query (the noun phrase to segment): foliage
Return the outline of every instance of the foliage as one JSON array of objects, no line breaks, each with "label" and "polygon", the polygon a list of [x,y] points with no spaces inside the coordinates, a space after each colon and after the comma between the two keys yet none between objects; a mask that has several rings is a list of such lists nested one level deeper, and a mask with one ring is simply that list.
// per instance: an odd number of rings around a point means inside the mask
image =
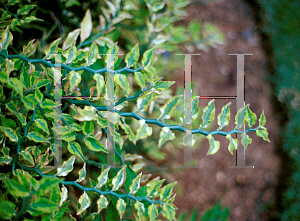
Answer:
[{"label": "foliage", "polygon": [[[3,169],[0,177],[1,187],[1,211],[0,215],[2,219],[27,220],[109,220],[130,219],[133,214],[136,220],[158,220],[159,216],[174,220],[176,207],[173,203],[175,196],[172,191],[176,182],[168,183],[158,177],[148,181],[149,175],[142,175],[143,157],[128,153],[123,146],[129,144],[136,149],[142,140],[149,139],[155,131],[151,125],[160,126],[159,137],[155,145],[162,149],[164,143],[176,137],[173,131],[185,132],[185,128],[178,123],[170,125],[170,121],[175,123],[184,117],[182,107],[177,109],[182,103],[182,95],[164,96],[164,92],[175,82],[162,81],[154,65],[156,50],[166,50],[166,44],[174,45],[187,39],[180,39],[183,30],[175,28],[171,34],[179,39],[168,39],[158,43],[158,37],[151,34],[142,51],[137,43],[133,45],[130,39],[134,41],[141,40],[132,38],[126,40],[126,51],[115,43],[119,36],[113,29],[122,21],[121,13],[131,9],[120,1],[112,2],[106,1],[106,7],[101,7],[104,18],[99,30],[93,26],[91,11],[87,9],[78,29],[71,31],[63,37],[41,47],[32,40],[20,50],[14,47],[15,31],[21,31],[26,18],[18,16],[18,10],[20,15],[30,13],[34,6],[23,5],[23,1],[9,0],[1,18],[6,25],[1,34],[0,68],[1,96],[0,104],[1,124],[0,131],[1,147],[0,164]],[[230,140],[229,151],[236,149],[235,141],[231,137],[232,133],[244,133],[238,130],[245,122],[240,120],[244,113],[241,109],[236,116],[236,128],[228,132],[220,130],[228,125],[229,103],[218,116],[218,129],[211,131],[202,130],[213,122],[215,114],[214,102],[212,100],[203,111],[201,128],[193,129],[193,133],[204,135],[208,138],[210,145],[207,155],[216,153],[221,144],[213,138],[215,134],[225,136]],[[181,8],[187,5],[187,2],[178,2],[174,5],[156,1],[151,3],[146,1],[147,12],[153,20],[149,20],[148,31],[142,31],[143,35],[155,32],[152,28],[157,26],[151,23],[159,14],[167,11],[162,18],[167,19],[167,24],[174,22],[182,13]],[[260,115],[258,127],[252,128],[258,118],[247,106],[245,110],[245,119],[249,127],[245,132],[256,131],[257,135],[268,141],[264,114]],[[108,150],[104,144],[109,133],[114,134],[116,165],[108,165],[107,160]],[[110,90],[107,85],[109,73],[113,73],[115,82],[113,111],[103,98],[107,98]],[[63,164],[58,167],[51,166],[55,160],[60,161],[58,139],[62,145]],[[200,118],[198,100],[193,99],[193,119]],[[55,99],[60,96],[54,93],[58,82],[62,84],[61,94],[64,98],[59,104]],[[61,71],[55,64],[55,53],[61,56]],[[60,1],[68,7],[79,5],[78,1],[67,2]],[[172,32],[172,24],[155,31]],[[245,148],[251,141],[248,135],[243,134]],[[126,52],[125,59],[117,57],[118,51]],[[20,7],[15,14],[8,10],[15,6]],[[15,17],[18,25],[14,26],[11,16]],[[57,118],[62,119],[62,126],[57,125]],[[107,126],[113,123],[113,132]],[[105,31],[111,35],[102,36]],[[133,105],[128,103],[137,100]],[[152,104],[152,112],[148,112]],[[113,122],[109,122],[112,114]]]},{"label": "foliage", "polygon": [[279,220],[300,220],[300,214],[299,209],[300,205],[298,186],[300,185],[299,137],[300,131],[300,114],[299,109],[300,105],[299,101],[300,97],[300,82],[299,49],[300,45],[299,36],[298,22],[300,18],[299,13],[299,1],[288,1],[280,0],[272,1],[258,0],[257,3],[261,8],[262,31],[264,35],[269,37],[270,43],[267,48],[272,60],[272,64],[274,69],[270,69],[269,78],[273,88],[273,92],[278,100],[280,115],[280,121],[281,127],[279,133],[283,141],[283,150],[280,154],[284,155],[283,171],[284,181],[288,188],[283,191],[280,190],[280,203],[277,215]]}]

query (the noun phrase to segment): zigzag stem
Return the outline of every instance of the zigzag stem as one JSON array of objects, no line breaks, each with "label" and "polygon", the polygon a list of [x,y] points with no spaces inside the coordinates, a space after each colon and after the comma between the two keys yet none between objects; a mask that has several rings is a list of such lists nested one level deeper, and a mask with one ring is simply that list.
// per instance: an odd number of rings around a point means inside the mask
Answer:
[{"label": "zigzag stem", "polygon": [[[137,201],[141,201],[143,200],[148,202],[152,204],[157,203],[164,205],[168,203],[164,203],[158,200],[151,200],[146,197],[135,197],[134,195],[128,194],[119,194],[112,191],[102,191],[93,187],[84,187],[74,181],[61,181],[60,183],[63,185],[71,185],[75,186],[83,191],[88,192],[95,192],[101,195],[110,195],[114,196],[118,198],[129,198]],[[16,163],[23,169],[33,171],[42,177],[49,177],[58,178],[57,176],[53,175],[47,175],[40,172],[36,167],[34,168],[24,166],[18,162]]]},{"label": "zigzag stem", "polygon": [[[134,73],[141,70],[144,70],[144,68],[142,67],[132,70],[133,69],[125,68],[127,67],[117,70],[111,70],[107,68],[97,69],[99,70],[94,70],[85,66],[73,68],[68,66],[68,65],[62,63],[61,66],[61,67],[70,71],[79,71],[84,70],[94,74],[99,73],[107,72],[108,70],[112,72],[117,73],[125,72]],[[20,54],[16,55],[7,55],[2,52],[0,52],[0,56],[11,59],[16,58],[22,59],[28,63],[41,63],[51,68],[54,67],[56,67],[56,65],[43,59],[30,59],[25,57]]]}]

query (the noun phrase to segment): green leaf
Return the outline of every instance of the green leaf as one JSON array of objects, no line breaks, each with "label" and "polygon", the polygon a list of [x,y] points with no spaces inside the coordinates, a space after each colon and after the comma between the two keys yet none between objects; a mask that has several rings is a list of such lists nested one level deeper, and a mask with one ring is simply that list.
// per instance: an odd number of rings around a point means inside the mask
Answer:
[{"label": "green leaf", "polygon": [[39,189],[43,191],[47,191],[47,189],[53,189],[59,186],[60,179],[53,177],[44,177],[40,180],[39,181]]},{"label": "green leaf", "polygon": [[249,103],[246,107],[245,112],[245,119],[247,122],[249,127],[252,127],[256,122],[257,118],[255,114],[255,113],[252,112],[249,108]]},{"label": "green leaf", "polygon": [[135,80],[138,85],[143,89],[146,87],[146,80],[147,80],[145,76],[145,75],[140,72],[136,72],[134,73],[135,77]]},{"label": "green leaf", "polygon": [[151,204],[148,208],[148,216],[150,217],[150,221],[155,221],[158,215],[158,211],[155,205],[153,204]]},{"label": "green leaf", "polygon": [[257,136],[261,137],[266,141],[271,142],[268,138],[268,134],[267,130],[263,129],[259,130],[256,130],[256,132]]},{"label": "green leaf", "polygon": [[25,87],[27,89],[29,89],[31,85],[30,84],[30,77],[28,73],[25,68],[25,65],[23,65],[20,76],[20,79],[22,83]]},{"label": "green leaf", "polygon": [[19,0],[9,0],[7,4],[9,6],[16,5],[14,4],[19,3]]},{"label": "green leaf", "polygon": [[83,134],[88,135],[86,134],[90,134],[94,132],[94,122],[92,121],[84,121],[84,125],[83,123],[82,130]]},{"label": "green leaf", "polygon": [[165,4],[164,2],[162,3],[156,3],[152,6],[151,10],[152,12],[156,12],[164,8]]},{"label": "green leaf", "polygon": [[42,21],[43,23],[44,20],[36,18],[35,16],[30,16],[26,17],[23,21],[25,22],[23,23],[28,23],[32,21]]},{"label": "green leaf", "polygon": [[99,188],[100,189],[108,180],[108,173],[110,169],[110,167],[109,167],[105,169],[104,169],[98,177],[97,180],[98,182],[96,186],[95,187],[95,188]]},{"label": "green leaf", "polygon": [[230,152],[233,156],[233,150],[237,150],[238,142],[238,140],[237,139],[233,139],[229,133],[227,136],[226,134],[226,137],[230,142],[228,146],[229,153]]},{"label": "green leaf", "polygon": [[128,193],[132,194],[135,194],[137,192],[140,187],[140,180],[142,175],[142,171],[139,175],[132,180],[132,183],[129,188],[130,192]]},{"label": "green leaf", "polygon": [[63,48],[62,46],[63,50],[69,49],[67,48],[71,47],[72,43],[72,42],[76,42],[77,39],[80,32],[80,29],[75,29],[75,30],[69,33],[66,39],[63,44]]},{"label": "green leaf", "polygon": [[115,74],[114,77],[116,83],[125,91],[127,95],[129,95],[131,91],[131,86],[130,88],[129,82],[126,75],[120,74]]},{"label": "green leaf", "polygon": [[139,52],[139,48],[137,43],[133,49],[132,47],[132,50],[126,55],[125,60],[125,61],[127,65],[126,67],[129,68],[137,63],[137,62],[139,58],[140,53]]},{"label": "green leaf", "polygon": [[266,122],[266,117],[265,119],[264,111],[262,111],[262,112],[259,119],[259,126],[264,126]]},{"label": "green leaf", "polygon": [[92,106],[84,106],[84,109],[83,110],[77,107],[77,110],[79,115],[77,116],[73,116],[73,118],[79,121],[87,121],[96,120],[97,117],[96,112],[96,108]]},{"label": "green leaf", "polygon": [[117,175],[112,179],[112,184],[113,186],[112,191],[116,191],[117,190],[122,186],[123,182],[124,182],[126,165],[119,171],[118,171]]},{"label": "green leaf", "polygon": [[218,115],[217,119],[218,117],[218,125],[220,126],[219,129],[220,129],[228,125],[229,124],[230,116],[230,108],[229,108],[231,104],[231,102],[230,102],[223,107],[222,108],[221,113]]},{"label": "green leaf", "polygon": [[84,17],[80,25],[81,29],[80,37],[81,39],[81,43],[85,41],[85,39],[86,39],[90,36],[92,29],[92,19],[91,14],[89,8],[86,12]]},{"label": "green leaf", "polygon": [[105,82],[103,76],[99,74],[94,74],[93,79],[96,80],[97,96],[99,97],[102,93],[103,89],[105,85]]},{"label": "green leaf", "polygon": [[175,109],[179,99],[179,96],[175,96],[177,97],[174,97],[170,100],[161,108],[160,107],[161,114],[159,118],[157,118],[161,120],[165,119],[169,119],[173,116],[174,112]]},{"label": "green leaf", "polygon": [[122,219],[124,213],[126,209],[126,205],[125,201],[121,198],[119,198],[118,202],[117,200],[116,208],[119,214],[121,219]]},{"label": "green leaf", "polygon": [[103,209],[107,208],[108,204],[107,198],[103,195],[101,195],[97,202],[98,209],[97,213],[99,214]]},{"label": "green leaf", "polygon": [[70,91],[73,91],[74,87],[77,87],[81,81],[81,75],[78,73],[74,71],[71,71],[69,76],[70,86]]},{"label": "green leaf", "polygon": [[58,205],[50,200],[46,198],[38,197],[37,197],[30,206],[29,211],[33,215],[35,215],[35,213],[50,213],[50,212],[58,210]]},{"label": "green leaf", "polygon": [[85,137],[84,141],[87,147],[91,150],[97,152],[101,151],[107,153],[107,148],[100,142],[95,138],[91,136],[86,138]]},{"label": "green leaf", "polygon": [[69,172],[71,172],[73,169],[73,165],[75,161],[76,157],[75,155],[72,155],[68,160],[63,163],[63,165],[58,168],[57,167],[57,171],[56,175],[59,176],[67,176]]},{"label": "green leaf", "polygon": [[82,151],[80,145],[76,142],[69,142],[67,148],[70,153],[73,154],[77,156],[84,161],[84,159]]},{"label": "green leaf", "polygon": [[175,209],[171,206],[168,204],[164,204],[163,207],[163,212],[165,213],[162,213],[165,218],[167,218],[167,219],[172,221],[175,217]]},{"label": "green leaf", "polygon": [[96,43],[97,42],[93,42],[91,46],[89,51],[88,52],[86,56],[87,66],[89,66],[95,63],[97,59],[98,53],[98,47]]},{"label": "green leaf", "polygon": [[146,93],[138,98],[137,103],[137,110],[136,108],[135,112],[143,111],[144,112],[146,111],[148,107],[151,103],[153,101],[161,95],[154,92],[155,91],[151,91],[147,93]]},{"label": "green leaf", "polygon": [[215,116],[215,111],[214,100],[211,100],[208,104],[203,110],[202,120],[203,120],[202,124],[201,124],[200,128],[205,128],[211,123],[212,123]]},{"label": "green leaf", "polygon": [[135,135],[133,131],[131,129],[129,125],[125,124],[123,124],[121,123],[120,125],[125,132],[128,136],[130,141],[133,141],[131,142],[135,143]]},{"label": "green leaf", "polygon": [[243,125],[245,120],[244,118],[245,116],[244,107],[241,107],[238,111],[235,117],[235,121],[236,129],[238,129]]},{"label": "green leaf", "polygon": [[215,141],[211,134],[209,134],[208,136],[207,134],[207,138],[209,141],[209,145],[210,145],[209,149],[207,153],[207,155],[212,155],[216,153],[219,149],[220,147],[220,143],[219,141]]},{"label": "green leaf", "polygon": [[44,142],[49,143],[49,141],[42,135],[36,132],[30,132],[27,137],[31,140],[35,141],[36,142]]},{"label": "green leaf", "polygon": [[156,90],[165,90],[169,88],[169,87],[175,83],[175,81],[160,81],[156,82],[152,88],[154,88]]},{"label": "green leaf", "polygon": [[17,14],[18,15],[27,15],[31,9],[34,9],[32,8],[36,7],[36,5],[24,5],[26,6],[22,6],[22,7],[18,9]]},{"label": "green leaf", "polygon": [[245,152],[246,150],[248,145],[252,143],[252,139],[246,134],[245,133],[241,134],[242,139],[241,140],[242,145],[245,147]]},{"label": "green leaf", "polygon": [[139,141],[138,140],[146,138],[147,136],[151,136],[152,132],[152,128],[150,127],[146,124],[144,119],[140,120],[139,119],[139,124],[140,126],[138,130],[137,131],[136,139],[135,142]]},{"label": "green leaf", "polygon": [[0,202],[0,217],[3,219],[7,220],[7,219],[11,220],[12,216],[14,216],[16,214],[15,209],[15,204],[9,201],[4,201],[3,198]]},{"label": "green leaf", "polygon": [[84,190],[84,192],[80,197],[78,203],[79,201],[80,207],[77,212],[76,214],[78,215],[85,211],[90,205],[91,203],[91,201],[87,193]]},{"label": "green leaf", "polygon": [[67,188],[63,185],[62,186],[60,196],[60,200],[59,204],[60,208],[63,204],[63,202],[65,202],[67,200],[68,196],[68,192]]},{"label": "green leaf", "polygon": [[13,129],[5,127],[0,126],[0,129],[4,132],[5,136],[9,138],[11,140],[9,141],[16,142],[18,141],[18,137],[16,133]]},{"label": "green leaf", "polygon": [[163,187],[160,192],[160,200],[163,202],[165,202],[171,197],[172,193],[173,186],[176,185],[177,182],[172,182],[174,183],[171,183]]},{"label": "green leaf", "polygon": [[135,202],[134,206],[137,212],[137,214],[139,218],[139,220],[142,220],[142,217],[145,211],[144,204],[139,201],[136,201],[136,204]]},{"label": "green leaf", "polygon": [[169,127],[163,127],[160,134],[160,138],[158,144],[158,148],[161,148],[162,146],[166,141],[175,139],[175,134],[171,131]]},{"label": "green leaf", "polygon": [[148,67],[150,66],[152,61],[154,58],[154,52],[156,49],[157,48],[153,48],[148,50],[144,53],[143,57],[142,62],[143,67]]},{"label": "green leaf", "polygon": [[3,180],[5,184],[8,189],[8,192],[12,195],[18,197],[26,197],[30,195],[30,186],[28,185],[22,185],[19,181],[11,179],[9,180],[5,179]]},{"label": "green leaf", "polygon": [[47,133],[49,136],[49,131],[47,123],[44,119],[35,119],[34,124],[35,122],[35,126],[40,129]]}]

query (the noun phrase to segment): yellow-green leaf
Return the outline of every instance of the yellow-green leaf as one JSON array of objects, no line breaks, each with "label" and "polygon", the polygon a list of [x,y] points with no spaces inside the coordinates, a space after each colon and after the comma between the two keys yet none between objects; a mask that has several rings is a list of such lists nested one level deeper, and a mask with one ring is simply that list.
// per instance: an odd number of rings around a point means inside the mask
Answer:
[{"label": "yellow-green leaf", "polygon": [[78,172],[79,176],[79,178],[74,182],[78,182],[78,183],[83,181],[85,179],[86,175],[86,162],[84,162],[84,164],[81,170]]},{"label": "yellow-green leaf", "polygon": [[135,143],[135,135],[133,131],[131,129],[129,125],[125,124],[123,124],[121,123],[120,125],[125,132],[128,136],[129,140],[134,143]]},{"label": "yellow-green leaf", "polygon": [[261,137],[266,141],[271,142],[268,138],[268,134],[267,130],[263,129],[259,129],[261,130],[256,130],[256,132],[257,136]]},{"label": "yellow-green leaf", "polygon": [[159,190],[159,189],[164,181],[165,181],[165,179],[161,180],[153,179],[152,181],[148,182],[146,186],[148,186],[147,191],[147,196],[150,197],[152,196],[156,196]]},{"label": "yellow-green leaf", "polygon": [[117,59],[118,58],[116,54],[117,54],[117,48],[115,43],[107,52],[107,53],[105,57],[105,63],[107,64],[107,68],[115,67],[114,66],[114,64]]},{"label": "yellow-green leaf", "polygon": [[140,220],[142,220],[142,217],[145,211],[144,204],[139,201],[136,201],[136,204],[135,202],[134,206],[137,212],[137,214]]},{"label": "yellow-green leaf", "polygon": [[122,185],[124,181],[125,175],[125,170],[126,164],[120,171],[119,170],[117,174],[112,180],[112,184],[113,186],[112,191],[115,191],[119,189]]},{"label": "yellow-green leaf", "polygon": [[230,116],[230,108],[229,108],[231,104],[231,102],[230,102],[223,107],[222,108],[221,112],[218,116],[217,119],[218,117],[218,121],[219,129],[220,129],[228,125],[229,124]]},{"label": "yellow-green leaf", "polygon": [[19,119],[23,126],[24,125],[26,124],[26,120],[25,116],[18,112],[14,104],[12,103],[7,103],[5,104],[8,109]]},{"label": "yellow-green leaf", "polygon": [[252,139],[246,134],[245,133],[241,134],[242,139],[241,140],[242,145],[245,147],[245,151],[246,150],[248,145],[252,143]]},{"label": "yellow-green leaf", "polygon": [[158,211],[155,205],[156,204],[151,204],[148,208],[148,215],[150,219],[150,221],[155,221],[158,215]]},{"label": "yellow-green leaf", "polygon": [[57,167],[57,171],[56,175],[59,176],[67,176],[69,172],[71,172],[73,169],[73,165],[75,161],[76,157],[75,155],[72,155],[68,160],[63,163],[63,165],[58,168]]},{"label": "yellow-green leaf", "polygon": [[245,120],[244,118],[245,116],[244,107],[241,107],[238,111],[235,117],[235,121],[236,129],[238,129],[243,125]]},{"label": "yellow-green leaf", "polygon": [[24,5],[26,6],[22,6],[22,7],[18,9],[17,14],[18,15],[27,15],[31,9],[34,9],[32,8],[36,7],[36,5]]},{"label": "yellow-green leaf", "polygon": [[131,91],[131,86],[130,88],[129,82],[126,75],[120,74],[115,74],[114,77],[116,83],[125,91],[127,95],[129,95]]},{"label": "yellow-green leaf", "polygon": [[238,140],[237,139],[233,139],[229,133],[227,136],[226,134],[226,137],[230,142],[228,146],[229,153],[230,152],[233,156],[233,150],[237,150],[238,142]]},{"label": "yellow-green leaf", "polygon": [[67,188],[63,185],[62,186],[60,196],[60,200],[59,205],[62,206],[63,202],[65,202],[67,200],[68,196],[68,192]]},{"label": "yellow-green leaf", "polygon": [[133,48],[132,49],[126,56],[125,59],[126,65],[127,63],[127,68],[129,68],[134,65],[135,65],[139,58],[139,49],[138,44]]},{"label": "yellow-green leaf", "polygon": [[0,126],[0,129],[4,132],[5,136],[9,138],[11,140],[9,141],[16,142],[18,141],[18,137],[16,133],[13,129],[6,127]]},{"label": "yellow-green leaf", "polygon": [[262,111],[262,112],[259,119],[259,126],[264,126],[266,122],[266,117],[265,119],[264,111]]},{"label": "yellow-green leaf", "polygon": [[42,130],[48,134],[49,136],[49,131],[47,123],[44,119],[36,119],[34,122],[37,127],[38,128]]},{"label": "yellow-green leaf", "polygon": [[97,152],[101,151],[107,153],[107,148],[100,142],[95,138],[91,136],[86,138],[85,137],[84,141],[87,147],[91,150]]},{"label": "yellow-green leaf", "polygon": [[81,43],[90,36],[92,29],[92,19],[91,14],[89,8],[86,12],[84,17],[80,25],[81,27],[81,32],[80,37],[81,39]]},{"label": "yellow-green leaf", "polygon": [[137,192],[140,187],[140,182],[142,174],[142,171],[139,175],[132,180],[132,183],[129,188],[130,192],[130,194],[135,194]]},{"label": "yellow-green leaf", "polygon": [[173,116],[175,108],[176,108],[179,98],[179,96],[175,96],[177,97],[174,97],[170,100],[161,108],[160,107],[161,114],[159,118],[157,118],[161,120],[165,119],[169,119]]},{"label": "yellow-green leaf", "polygon": [[253,126],[256,122],[257,118],[255,114],[255,113],[252,112],[249,108],[249,103],[246,107],[245,112],[245,119],[247,122],[249,127]]},{"label": "yellow-green leaf", "polygon": [[148,50],[144,53],[142,61],[142,65],[145,67],[149,67],[150,66],[152,61],[154,58],[154,52],[156,48],[153,48]]},{"label": "yellow-green leaf", "polygon": [[51,43],[49,47],[45,50],[45,55],[46,53],[45,59],[50,59],[55,57],[55,54],[57,54],[58,50],[57,48],[58,44],[61,39],[60,37],[59,39],[58,39]]},{"label": "yellow-green leaf", "polygon": [[66,64],[70,64],[71,63],[76,59],[77,55],[77,49],[75,43],[75,42],[74,40],[71,44],[70,48],[68,49],[66,53],[67,53],[67,59]]},{"label": "yellow-green leaf", "polygon": [[161,148],[162,146],[166,141],[175,139],[175,134],[171,131],[169,127],[163,127],[160,134],[160,138],[158,144],[158,148]]},{"label": "yellow-green leaf", "polygon": [[86,56],[87,66],[89,66],[95,63],[97,59],[98,53],[98,47],[96,43],[97,42],[93,42]]},{"label": "yellow-green leaf", "polygon": [[98,97],[102,94],[103,88],[105,84],[105,82],[103,76],[99,74],[94,74],[93,79],[96,80],[96,84],[97,94]]},{"label": "yellow-green leaf", "polygon": [[137,112],[141,111],[145,112],[147,109],[147,108],[151,103],[153,101],[160,96],[160,95],[154,92],[155,91],[151,91],[149,92],[148,92],[138,98],[137,103],[137,109],[134,111]]},{"label": "yellow-green leaf", "polygon": [[173,182],[173,183],[168,184],[161,189],[160,194],[160,200],[163,202],[165,202],[171,197],[172,193],[173,186],[176,185],[177,182]]},{"label": "yellow-green leaf", "polygon": [[77,212],[76,214],[78,215],[85,211],[90,205],[91,203],[91,201],[87,193],[85,191],[80,197],[78,203],[79,201],[80,207]]},{"label": "yellow-green leaf", "polygon": [[108,179],[108,173],[110,169],[110,167],[107,168],[101,172],[102,173],[98,176],[97,180],[98,182],[96,186],[94,187],[97,188],[101,188],[105,183],[106,185],[106,183]]},{"label": "yellow-green leaf", "polygon": [[92,121],[84,121],[84,123],[82,127],[82,131],[84,135],[90,134],[94,132],[94,122]]},{"label": "yellow-green leaf", "polygon": [[146,87],[146,82],[147,80],[145,75],[140,72],[136,72],[134,73],[135,77],[135,80],[138,85],[143,89]]},{"label": "yellow-green leaf", "polygon": [[72,42],[76,42],[77,39],[80,32],[80,29],[75,29],[75,30],[69,33],[66,40],[64,41],[63,45],[62,49],[63,47],[63,50],[65,50],[69,48],[70,46],[71,48]]},{"label": "yellow-green leaf", "polygon": [[135,142],[141,139],[143,139],[147,137],[147,136],[151,136],[152,132],[152,128],[150,127],[146,124],[144,119],[140,120],[139,121],[140,127],[138,128]]},{"label": "yellow-green leaf", "polygon": [[164,217],[171,221],[175,218],[175,209],[171,206],[168,204],[164,204],[163,207],[163,213],[162,213]]},{"label": "yellow-green leaf", "polygon": [[1,38],[0,44],[0,48],[1,50],[6,49],[7,49],[8,45],[11,44],[12,40],[13,40],[13,36],[11,32],[9,30],[10,26],[7,26],[5,30],[3,32]]},{"label": "yellow-green leaf", "polygon": [[70,91],[73,91],[74,87],[77,87],[81,81],[81,75],[78,73],[74,71],[71,71],[69,76],[70,86]]},{"label": "yellow-green leaf", "polygon": [[206,128],[211,122],[212,124],[215,115],[215,111],[214,100],[211,100],[208,104],[203,110],[202,120],[203,120],[202,124],[201,124],[200,128]]},{"label": "yellow-green leaf", "polygon": [[207,155],[212,155],[216,153],[219,149],[220,147],[220,143],[219,141],[215,141],[211,134],[209,134],[208,136],[207,134],[207,138],[209,141],[209,145],[210,145],[209,149],[207,153]]},{"label": "yellow-green leaf", "polygon": [[76,142],[69,142],[67,148],[70,153],[73,154],[77,156],[84,161],[84,159],[82,151],[80,145]]},{"label": "yellow-green leaf", "polygon": [[116,208],[119,214],[121,219],[122,219],[124,213],[126,209],[126,205],[125,201],[121,198],[119,198],[118,202],[117,200]]},{"label": "yellow-green leaf", "polygon": [[103,209],[107,208],[108,204],[108,202],[105,196],[103,195],[101,195],[97,202],[98,209],[97,213],[99,214]]}]

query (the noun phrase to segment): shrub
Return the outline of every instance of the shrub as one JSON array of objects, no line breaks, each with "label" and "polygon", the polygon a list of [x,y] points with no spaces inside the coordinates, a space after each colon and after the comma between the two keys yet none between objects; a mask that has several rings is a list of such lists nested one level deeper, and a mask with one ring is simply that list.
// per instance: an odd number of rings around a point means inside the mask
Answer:
[{"label": "shrub", "polygon": [[[79,30],[73,30],[65,37],[61,48],[61,39],[57,39],[49,45],[42,47],[30,40],[20,53],[14,46],[12,31],[22,31],[22,25],[37,20],[34,15],[24,18],[35,6],[23,5],[16,0],[10,0],[6,3],[10,7],[18,4],[19,8],[14,15],[6,6],[1,18],[6,25],[2,32],[0,57],[1,107],[1,123],[0,130],[1,148],[0,163],[2,172],[0,177],[1,189],[0,215],[2,219],[25,220],[95,220],[132,220],[133,216],[138,220],[157,220],[159,213],[168,220],[176,219],[175,214],[176,207],[173,203],[176,195],[171,192],[176,182],[168,183],[158,177],[148,181],[149,176],[138,173],[144,160],[139,155],[127,153],[123,145],[127,143],[136,148],[141,140],[150,138],[154,130],[149,126],[153,124],[160,127],[159,140],[155,142],[160,148],[167,141],[175,139],[174,129],[185,133],[184,127],[177,125],[168,125],[169,119],[175,121],[184,116],[181,108],[176,107],[182,103],[182,94],[165,98],[163,93],[175,82],[162,81],[153,65],[155,52],[152,41],[148,41],[141,54],[138,43],[132,46],[131,38],[127,37],[123,48],[114,43],[119,36],[117,31],[112,30],[122,17],[125,7],[121,1],[114,4],[107,1],[110,11],[101,8],[105,18],[101,20],[100,31],[93,28],[92,17],[89,10],[86,11]],[[213,121],[215,115],[214,100],[202,112],[202,128],[193,130],[197,133],[207,135],[210,145],[208,154],[215,154],[221,145],[212,135],[218,134],[225,136],[230,140],[229,151],[236,149],[236,140],[231,137],[245,122],[243,109],[239,110],[236,116],[236,128],[228,133],[220,130],[229,124],[229,103],[224,107],[218,117],[219,129],[212,131],[202,130]],[[158,1],[152,5],[146,1],[148,9],[147,13],[157,16],[161,13],[169,26],[161,26],[162,30],[155,30],[155,32],[165,31],[172,35],[166,39],[154,37],[160,50],[170,50],[180,42],[188,41],[181,38],[186,29],[172,27],[171,23],[175,21],[177,14],[173,15],[172,7],[177,7],[179,15],[186,2],[178,2],[174,5]],[[245,133],[256,131],[257,135],[268,141],[264,113],[260,115],[258,127],[252,128],[258,119],[247,104],[245,111],[245,119],[249,127],[243,135],[243,142],[245,149],[252,139]],[[108,98],[111,88],[107,87],[109,73],[114,73],[115,86],[113,110],[102,98]],[[114,149],[116,166],[108,164],[108,152],[103,134],[107,134],[109,142],[115,142]],[[193,99],[193,115],[195,119],[199,116],[198,99]],[[56,54],[60,55],[62,71],[55,63]],[[53,166],[53,161],[60,163],[60,144],[63,161],[57,168]],[[126,52],[125,61],[117,56],[118,51]],[[143,39],[147,35],[142,31],[134,33]],[[105,29],[113,36],[102,38]],[[128,103],[137,99],[135,109]],[[60,1],[69,6],[77,1],[68,2]],[[154,107],[151,113],[147,110],[152,103]],[[59,94],[58,82],[61,82],[61,94]],[[149,29],[157,27],[150,22]],[[66,98],[56,102],[60,95]],[[193,23],[192,30],[199,26]],[[194,42],[200,40],[192,36]],[[41,52],[45,54],[41,57],[37,57]],[[80,44],[76,41],[80,35]]]}]

